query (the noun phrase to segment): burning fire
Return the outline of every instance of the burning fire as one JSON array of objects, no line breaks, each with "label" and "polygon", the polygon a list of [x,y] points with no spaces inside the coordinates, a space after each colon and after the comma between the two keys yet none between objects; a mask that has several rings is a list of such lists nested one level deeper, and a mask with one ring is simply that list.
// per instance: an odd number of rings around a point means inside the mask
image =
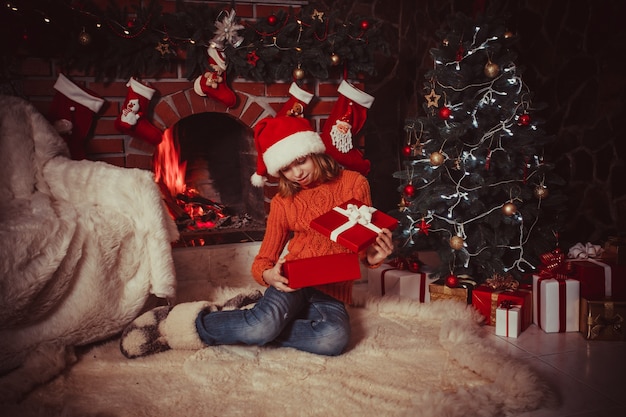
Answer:
[{"label": "burning fire", "polygon": [[186,189],[185,179],[187,162],[180,162],[180,148],[172,133],[172,128],[167,128],[164,133],[162,142],[158,146],[155,153],[154,160],[155,179],[157,182],[161,181],[166,185],[172,196],[185,193]]},{"label": "burning fire", "polygon": [[164,133],[162,142],[157,147],[154,157],[154,164],[155,180],[161,187],[164,194],[170,194],[165,199],[173,218],[178,224],[192,230],[212,228],[224,223],[229,217],[224,212],[225,206],[201,196],[194,188],[188,188],[185,181],[187,161],[180,161],[180,147],[169,127]]}]

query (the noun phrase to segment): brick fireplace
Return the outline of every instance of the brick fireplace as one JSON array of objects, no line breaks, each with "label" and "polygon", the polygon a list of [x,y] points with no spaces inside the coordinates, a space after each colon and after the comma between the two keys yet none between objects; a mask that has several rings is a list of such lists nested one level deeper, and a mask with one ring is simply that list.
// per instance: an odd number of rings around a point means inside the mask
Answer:
[{"label": "brick fireplace", "polygon": [[[127,79],[117,79],[105,82],[97,80],[91,75],[63,71],[52,62],[35,58],[28,58],[22,62],[22,73],[29,77],[22,87],[24,93],[43,114],[47,114],[54,94],[53,86],[59,73],[63,73],[75,83],[92,91],[106,100],[103,108],[94,122],[93,134],[88,138],[86,145],[88,159],[102,161],[121,167],[153,170],[153,158],[156,148],[142,140],[125,135],[115,129],[114,121],[123,105],[128,91]],[[256,123],[265,117],[274,115],[289,97],[290,82],[280,82],[269,84],[241,79],[228,82],[237,97],[237,105],[227,109],[220,101],[197,95],[193,89],[193,82],[183,77],[183,71],[180,66],[170,73],[162,74],[157,78],[140,79],[157,91],[151,103],[150,121],[163,132],[188,116],[206,113],[223,113],[235,118],[252,130]],[[300,86],[313,93],[314,97],[305,114],[315,130],[321,130],[337,98],[337,88],[342,79],[339,75],[326,81],[306,81]],[[273,187],[269,186],[262,191],[266,211],[274,192]],[[364,89],[364,85],[358,81],[350,80],[357,88]],[[257,240],[248,236],[242,236],[241,240]],[[255,160],[256,154],[249,159]]]},{"label": "brick fireplace", "polygon": [[[275,191],[275,183],[270,183],[261,190],[255,188],[249,182],[249,176],[253,173],[256,166],[256,155],[253,138],[253,128],[258,121],[265,117],[274,115],[278,109],[288,98],[289,83],[266,85],[257,83],[238,82],[231,84],[238,98],[236,107],[227,108],[216,100],[198,96],[191,87],[160,98],[154,108],[154,122],[165,131],[177,131],[174,126],[189,126],[190,120],[195,143],[181,143],[181,157],[187,162],[192,163],[188,156],[206,153],[218,153],[217,158],[212,155],[213,162],[208,162],[208,171],[215,177],[214,169],[221,158],[229,159],[235,164],[234,158],[241,162],[240,171],[222,172],[216,175],[223,177],[230,177],[229,192],[233,194],[231,187],[238,188],[240,194],[220,202],[232,208],[232,204],[247,208],[246,213],[251,215],[245,227],[222,227],[212,230],[181,231],[181,240],[184,245],[204,245],[210,243],[232,243],[236,241],[261,240],[264,229],[264,217],[269,208],[269,203]],[[137,139],[131,139],[130,144],[133,152],[145,152],[149,154],[153,151],[152,147],[137,143]],[[310,120],[315,129],[323,122],[324,114],[318,114]],[[234,135],[243,137],[238,139],[232,135],[238,126],[242,126],[247,132]],[[306,85],[309,91],[319,92],[319,85]],[[229,171],[229,164],[220,163],[218,169]],[[242,139],[245,143],[241,146],[237,146],[235,151],[232,146]],[[194,172],[203,172],[202,167],[196,167]],[[318,102],[318,108],[324,108],[323,102]],[[189,177],[190,166],[186,172]],[[334,84],[328,83],[329,89]],[[222,197],[225,190],[221,188]],[[229,154],[224,152],[227,147]],[[204,163],[207,159],[200,158]]]},{"label": "brick fireplace", "polygon": [[[118,116],[128,93],[127,78],[102,81],[88,73],[64,70],[53,61],[36,58],[25,58],[21,63],[20,73],[28,80],[20,88],[25,96],[45,115],[48,111],[55,91],[53,85],[61,72],[78,85],[87,88],[106,100],[103,108],[94,120],[93,131],[86,143],[87,159],[102,161],[121,167],[154,170],[153,163],[156,147],[139,139],[121,133],[114,128],[114,121]],[[164,133],[186,118],[203,114],[223,113],[237,120],[248,129],[252,138],[252,129],[259,120],[275,114],[289,97],[290,81],[267,84],[242,78],[228,79],[228,84],[237,96],[237,103],[229,109],[216,99],[199,96],[194,90],[194,80],[186,79],[183,60],[167,71],[150,78],[137,75],[136,78],[157,91],[151,101],[148,119]],[[313,93],[315,97],[307,109],[306,115],[314,130],[321,131],[337,97],[337,88],[341,80],[341,70],[325,81],[305,79],[301,87]],[[287,2],[275,1],[268,3],[251,1],[236,4],[236,15],[242,19],[256,19],[276,13],[280,9],[287,11],[291,7],[295,10],[308,2],[298,1]],[[269,207],[269,203],[276,189],[271,184],[262,190],[247,190],[258,194],[265,214]],[[163,0],[164,11],[172,11],[175,1]],[[259,235],[252,236],[248,235],[238,235],[235,240],[257,240]],[[256,153],[252,145],[249,159],[251,164],[256,162]],[[364,89],[364,85],[355,80],[350,80],[357,88]],[[356,144],[362,148],[364,143]]]}]

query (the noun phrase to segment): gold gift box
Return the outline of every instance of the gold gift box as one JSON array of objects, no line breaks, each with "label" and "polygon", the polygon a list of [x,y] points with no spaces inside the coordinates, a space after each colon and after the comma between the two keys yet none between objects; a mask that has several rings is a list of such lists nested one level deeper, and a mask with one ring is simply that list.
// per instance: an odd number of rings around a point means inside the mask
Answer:
[{"label": "gold gift box", "polygon": [[472,299],[471,292],[473,285],[467,284],[462,287],[452,288],[447,286],[440,281],[436,281],[438,282],[430,283],[429,286],[430,298],[431,302],[438,300],[445,300],[450,299],[464,302],[470,304]]},{"label": "gold gift box", "polygon": [[626,301],[617,301],[607,300],[591,301],[581,297],[580,312],[580,330],[584,337],[589,340],[600,340],[621,341],[626,340],[626,334],[624,330],[624,319],[626,316]]}]

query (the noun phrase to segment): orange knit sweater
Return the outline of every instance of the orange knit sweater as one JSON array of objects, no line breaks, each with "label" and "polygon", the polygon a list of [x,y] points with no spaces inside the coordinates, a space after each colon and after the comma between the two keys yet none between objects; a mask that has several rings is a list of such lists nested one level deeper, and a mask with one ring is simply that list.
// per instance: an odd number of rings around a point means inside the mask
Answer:
[{"label": "orange knit sweater", "polygon": [[[261,284],[267,286],[262,277],[263,271],[272,268],[283,252],[285,245],[289,242],[286,260],[292,260],[341,253],[350,253],[348,249],[332,241],[326,236],[310,228],[311,220],[329,211],[348,200],[354,198],[366,204],[371,205],[370,187],[365,177],[355,171],[343,170],[341,174],[336,180],[311,188],[302,190],[293,197],[284,198],[277,195],[272,198],[266,228],[266,232],[259,251],[252,265],[252,274],[255,280]],[[344,282],[315,286],[321,291],[347,304],[351,303],[353,281]]]}]

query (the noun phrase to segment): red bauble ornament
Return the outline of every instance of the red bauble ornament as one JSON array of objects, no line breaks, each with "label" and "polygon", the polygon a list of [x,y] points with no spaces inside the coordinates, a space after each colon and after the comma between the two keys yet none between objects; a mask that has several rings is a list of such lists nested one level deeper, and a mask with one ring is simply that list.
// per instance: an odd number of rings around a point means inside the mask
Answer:
[{"label": "red bauble ornament", "polygon": [[412,149],[410,145],[407,145],[403,147],[402,152],[405,157],[407,157],[411,155]]},{"label": "red bauble ornament", "polygon": [[360,27],[362,30],[366,30],[369,29],[370,25],[369,21],[365,20],[364,20],[360,22]]},{"label": "red bauble ornament", "polygon": [[411,184],[407,184],[404,188],[403,192],[406,196],[410,198],[414,196],[415,194],[415,187]]},{"label": "red bauble ornament", "polygon": [[530,124],[530,116],[527,114],[521,114],[519,118],[519,124],[525,126]]},{"label": "red bauble ornament", "polygon": [[276,25],[277,21],[277,17],[274,15],[269,15],[267,19],[268,24],[272,26]]},{"label": "red bauble ornament", "polygon": [[445,285],[451,288],[455,288],[457,287],[459,283],[459,279],[453,274],[448,275],[445,280]]},{"label": "red bauble ornament", "polygon": [[440,118],[445,120],[449,118],[451,114],[451,109],[447,107],[443,106],[439,111],[439,116]]},{"label": "red bauble ornament", "polygon": [[416,259],[410,259],[408,262],[408,267],[409,271],[414,273],[419,272],[419,271],[421,267],[421,263]]}]

